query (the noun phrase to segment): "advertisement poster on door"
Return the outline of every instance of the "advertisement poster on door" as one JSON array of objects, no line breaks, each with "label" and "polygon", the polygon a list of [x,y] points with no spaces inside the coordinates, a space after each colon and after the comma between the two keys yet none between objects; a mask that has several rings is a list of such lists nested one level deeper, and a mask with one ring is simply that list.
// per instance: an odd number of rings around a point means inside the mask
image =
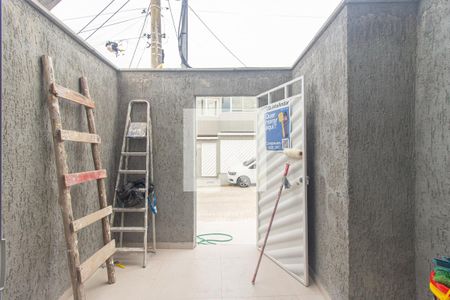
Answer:
[{"label": "advertisement poster on door", "polygon": [[265,128],[266,146],[267,151],[281,151],[285,148],[290,148],[291,142],[291,135],[290,137],[291,129],[290,100],[284,100],[269,105],[266,107],[266,111],[264,115]]}]

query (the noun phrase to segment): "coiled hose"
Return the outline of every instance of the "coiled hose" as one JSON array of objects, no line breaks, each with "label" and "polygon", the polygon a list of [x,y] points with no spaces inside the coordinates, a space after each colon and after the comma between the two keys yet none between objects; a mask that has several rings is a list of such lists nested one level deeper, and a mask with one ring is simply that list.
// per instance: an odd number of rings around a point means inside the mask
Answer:
[{"label": "coiled hose", "polygon": [[207,234],[203,234],[197,235],[197,244],[202,245],[215,245],[218,243],[224,243],[229,242],[233,240],[233,238],[231,235],[223,233],[205,233]]}]

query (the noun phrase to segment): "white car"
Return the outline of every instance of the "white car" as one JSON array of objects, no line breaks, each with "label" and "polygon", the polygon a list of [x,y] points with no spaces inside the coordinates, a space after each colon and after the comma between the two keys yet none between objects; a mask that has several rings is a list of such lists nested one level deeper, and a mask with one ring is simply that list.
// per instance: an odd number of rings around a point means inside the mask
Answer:
[{"label": "white car", "polygon": [[253,158],[245,161],[241,164],[231,167],[229,171],[227,172],[228,182],[232,184],[236,184],[244,188],[256,183],[256,160],[257,159]]}]

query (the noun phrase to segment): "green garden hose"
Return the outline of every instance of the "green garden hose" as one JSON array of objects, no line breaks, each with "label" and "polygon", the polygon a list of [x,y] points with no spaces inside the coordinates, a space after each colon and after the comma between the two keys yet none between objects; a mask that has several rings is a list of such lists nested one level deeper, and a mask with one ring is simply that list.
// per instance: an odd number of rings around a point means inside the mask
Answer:
[{"label": "green garden hose", "polygon": [[[233,240],[233,238],[231,235],[223,233],[205,233],[207,234],[203,234],[197,235],[197,244],[202,245],[215,245],[218,243],[222,243],[229,242]],[[224,237],[224,239],[220,239],[220,237]]]}]

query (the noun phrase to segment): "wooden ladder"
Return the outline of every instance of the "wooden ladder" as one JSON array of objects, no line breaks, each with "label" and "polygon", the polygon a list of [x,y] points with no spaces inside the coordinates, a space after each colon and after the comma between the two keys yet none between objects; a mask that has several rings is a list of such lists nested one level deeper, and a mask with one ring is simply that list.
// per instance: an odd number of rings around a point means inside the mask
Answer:
[{"label": "wooden ladder", "polygon": [[[112,256],[116,252],[115,240],[111,240],[110,226],[108,217],[112,212],[112,207],[107,205],[105,182],[106,170],[102,169],[99,145],[101,141],[96,129],[93,110],[96,106],[90,97],[86,77],[80,77],[81,94],[56,84],[53,66],[51,58],[47,56],[42,56],[42,62],[44,78],[44,86],[48,93],[48,106],[51,122],[59,190],[59,203],[62,215],[68,258],[69,271],[72,283],[74,300],[85,299],[84,283],[102,264],[106,263],[109,284],[115,283],[115,274]],[[78,219],[74,220],[70,190],[73,185],[79,184],[96,179],[100,210]],[[64,141],[90,143],[94,162],[95,170],[78,173],[69,173]],[[100,219],[102,223],[103,239],[104,246],[84,262],[80,263],[77,232]],[[60,113],[59,98],[67,100],[83,105],[86,111],[87,116],[89,133],[80,132],[63,129]]]}]

